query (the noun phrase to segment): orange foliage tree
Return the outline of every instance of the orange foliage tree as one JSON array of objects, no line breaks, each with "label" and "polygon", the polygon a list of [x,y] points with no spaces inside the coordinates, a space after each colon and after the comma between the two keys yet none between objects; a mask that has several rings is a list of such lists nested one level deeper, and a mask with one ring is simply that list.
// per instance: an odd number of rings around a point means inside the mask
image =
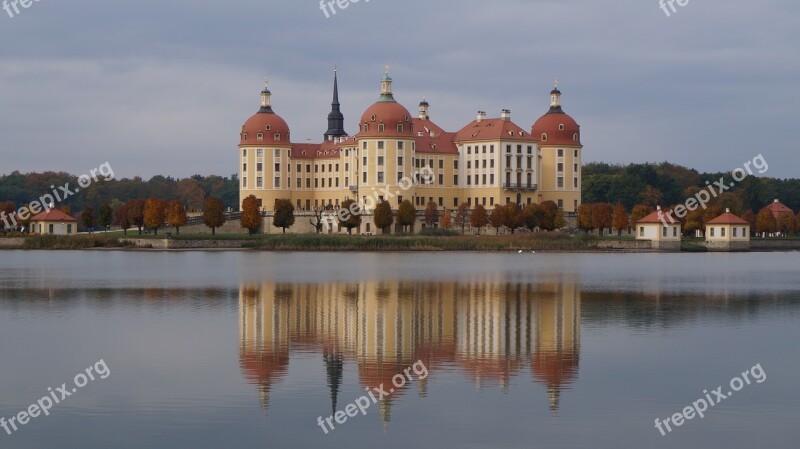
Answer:
[{"label": "orange foliage tree", "polygon": [[220,227],[225,223],[223,202],[219,198],[213,197],[209,197],[204,202],[203,220],[204,224],[212,230],[212,235],[216,234],[216,228]]},{"label": "orange foliage tree", "polygon": [[629,217],[627,212],[625,208],[621,203],[617,203],[614,210],[613,219],[613,225],[617,230],[619,236],[621,236],[623,231],[629,227]]},{"label": "orange foliage tree", "polygon": [[246,197],[242,203],[242,213],[240,221],[243,228],[248,229],[249,235],[254,235],[262,225],[262,218],[259,211],[258,202],[257,198],[253,195]]},{"label": "orange foliage tree", "polygon": [[480,236],[481,229],[489,224],[489,219],[488,214],[484,206],[478,204],[473,211],[470,218],[470,222],[471,226],[478,229],[478,233]]},{"label": "orange foliage tree", "polygon": [[181,201],[173,200],[167,205],[167,221],[168,225],[173,226],[176,231],[176,235],[179,235],[180,228],[186,225],[188,221],[188,218],[184,207]]}]

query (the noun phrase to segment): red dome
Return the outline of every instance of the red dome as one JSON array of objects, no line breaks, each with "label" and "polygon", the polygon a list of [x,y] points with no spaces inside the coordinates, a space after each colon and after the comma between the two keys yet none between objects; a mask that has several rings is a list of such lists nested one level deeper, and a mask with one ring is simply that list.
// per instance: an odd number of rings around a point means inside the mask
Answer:
[{"label": "red dome", "polygon": [[[290,145],[290,129],[286,122],[269,108],[265,108],[254,115],[243,125],[241,135],[241,145],[279,144]],[[275,137],[277,133],[280,137]],[[261,139],[258,138],[261,133]]]},{"label": "red dome", "polygon": [[[413,137],[414,133],[412,127],[413,124],[412,117],[407,109],[400,104],[394,101],[380,101],[375,103],[366,110],[362,116],[359,125],[359,137]],[[384,131],[380,131],[380,124],[384,124]],[[398,125],[402,125],[402,131],[398,131]],[[365,124],[368,128],[365,132]]]},{"label": "red dome", "polygon": [[540,140],[540,144],[544,146],[550,145],[581,146],[580,137],[580,127],[572,117],[565,113],[551,111],[546,114],[537,120],[532,127],[531,133],[533,137]]}]

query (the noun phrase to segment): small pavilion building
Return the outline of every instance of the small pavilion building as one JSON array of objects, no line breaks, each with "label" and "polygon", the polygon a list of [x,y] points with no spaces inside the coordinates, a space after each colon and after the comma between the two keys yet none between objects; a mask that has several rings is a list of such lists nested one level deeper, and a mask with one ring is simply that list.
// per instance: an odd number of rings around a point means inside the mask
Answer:
[{"label": "small pavilion building", "polygon": [[42,212],[36,215],[31,218],[31,226],[30,231],[35,234],[42,235],[71,235],[77,233],[77,219],[57,209],[50,209]]},{"label": "small pavilion building", "polygon": [[671,251],[680,251],[682,227],[681,222],[676,219],[670,214],[663,212],[659,205],[656,211],[641,219],[636,224],[636,240],[648,240],[652,242],[652,249]]},{"label": "small pavilion building", "polygon": [[711,251],[750,251],[750,244],[751,226],[749,222],[741,218],[730,212],[727,208],[725,213],[707,222],[705,228],[705,235],[706,239],[705,246]]}]

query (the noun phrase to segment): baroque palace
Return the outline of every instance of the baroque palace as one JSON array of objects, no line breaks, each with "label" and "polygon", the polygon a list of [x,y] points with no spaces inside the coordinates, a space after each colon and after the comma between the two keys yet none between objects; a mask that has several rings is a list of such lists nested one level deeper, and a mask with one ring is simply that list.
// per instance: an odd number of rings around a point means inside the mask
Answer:
[{"label": "baroque palace", "polygon": [[[338,95],[338,77],[334,74],[333,101],[323,142],[318,144],[292,143],[289,125],[272,109],[271,92],[266,86],[261,93],[261,109],[242,126],[239,147],[240,198],[255,195],[264,211],[273,211],[275,200],[288,198],[299,211],[335,207],[347,199],[366,200],[367,196],[382,200],[375,192],[392,192],[391,204],[395,210],[403,200],[410,200],[419,211],[432,201],[441,209],[456,208],[463,203],[473,206],[480,204],[488,208],[512,202],[522,205],[552,200],[565,212],[575,212],[581,200],[581,143],[580,128],[576,121],[563,111],[557,82],[550,94],[550,110],[526,130],[512,122],[510,110],[503,110],[500,118],[488,118],[486,112],[480,111],[472,122],[455,132],[446,131],[431,120],[428,101],[422,100],[416,118],[394,98],[392,79],[387,65],[379,99],[361,115],[356,135],[350,136],[345,130]],[[415,179],[414,185],[402,184],[404,179]],[[419,181],[419,173],[425,170],[425,181]]]}]

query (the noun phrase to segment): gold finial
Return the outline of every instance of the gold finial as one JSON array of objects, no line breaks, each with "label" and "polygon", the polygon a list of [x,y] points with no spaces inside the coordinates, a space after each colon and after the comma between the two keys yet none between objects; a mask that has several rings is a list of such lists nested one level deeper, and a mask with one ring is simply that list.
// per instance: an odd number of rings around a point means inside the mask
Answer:
[{"label": "gold finial", "polygon": [[555,78],[554,84],[556,89],[557,89],[559,85],[559,82],[558,78]]},{"label": "gold finial", "polygon": [[391,65],[387,64],[385,66],[385,72],[388,76],[390,70],[390,66]]},{"label": "gold finial", "polygon": [[334,73],[337,73],[338,69],[337,71],[337,66],[335,63],[334,68]]},{"label": "gold finial", "polygon": [[269,88],[268,87],[269,82],[268,77],[264,77],[264,84],[265,88]]}]

